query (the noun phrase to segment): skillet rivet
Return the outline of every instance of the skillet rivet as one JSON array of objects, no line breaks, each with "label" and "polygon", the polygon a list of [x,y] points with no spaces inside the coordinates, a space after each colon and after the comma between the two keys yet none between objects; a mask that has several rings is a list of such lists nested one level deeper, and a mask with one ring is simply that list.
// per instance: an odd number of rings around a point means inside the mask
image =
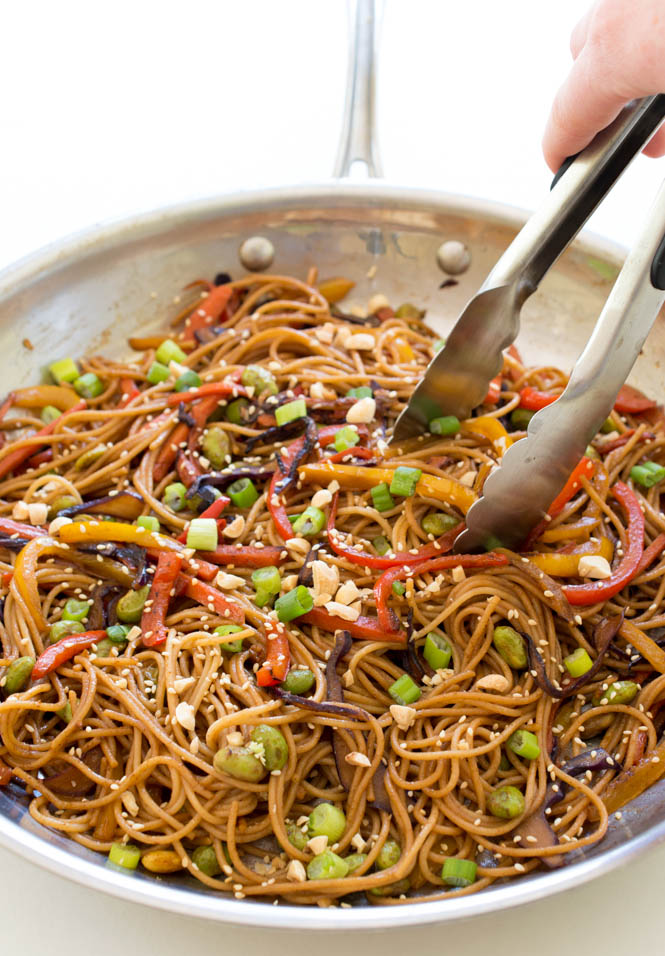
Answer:
[{"label": "skillet rivet", "polygon": [[442,243],[439,247],[436,254],[437,262],[441,270],[451,275],[459,275],[466,271],[469,267],[471,260],[471,255],[466,245],[460,241],[456,240],[449,240]]},{"label": "skillet rivet", "polygon": [[239,249],[239,257],[243,266],[250,271],[258,272],[269,268],[273,261],[275,253],[274,244],[268,239],[261,236],[253,236],[243,241]]}]

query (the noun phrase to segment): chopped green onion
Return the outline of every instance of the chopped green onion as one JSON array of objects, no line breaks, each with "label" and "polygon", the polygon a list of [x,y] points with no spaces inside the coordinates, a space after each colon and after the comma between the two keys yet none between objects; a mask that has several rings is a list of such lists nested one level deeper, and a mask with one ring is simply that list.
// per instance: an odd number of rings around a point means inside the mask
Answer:
[{"label": "chopped green onion", "polygon": [[589,671],[593,667],[593,662],[586,650],[583,648],[579,647],[565,658],[563,662],[571,677],[576,678],[581,676]]},{"label": "chopped green onion", "polygon": [[136,525],[145,529],[151,532],[160,532],[160,523],[157,517],[152,515],[144,515],[136,518]]},{"label": "chopped green onion", "polygon": [[377,857],[375,865],[380,870],[384,870],[393,866],[399,861],[402,852],[400,844],[396,840],[388,839],[383,845]]},{"label": "chopped green onion", "polygon": [[460,524],[461,519],[459,519],[441,512],[435,512],[427,515],[422,519],[421,526],[425,533],[434,535],[436,537],[440,536]]},{"label": "chopped green onion", "polygon": [[433,344],[432,348],[434,353],[438,353],[446,344],[446,339],[441,338],[441,339],[436,340]]},{"label": "chopped green onion", "polygon": [[116,624],[110,626],[105,630],[109,641],[113,644],[122,646],[127,643],[129,631],[131,630],[130,625]]},{"label": "chopped green onion", "polygon": [[320,836],[327,836],[331,845],[337,842],[341,837],[346,827],[346,817],[344,812],[338,805],[327,802],[323,802],[317,805],[310,814],[308,820],[308,833],[310,838]]},{"label": "chopped green onion", "polygon": [[460,420],[455,416],[444,416],[435,418],[430,421],[428,426],[430,433],[445,436],[451,436],[457,434],[460,428]]},{"label": "chopped green onion", "polygon": [[42,408],[40,415],[41,420],[46,424],[49,424],[58,419],[62,414],[60,410],[54,406],[48,405]]},{"label": "chopped green onion", "polygon": [[322,510],[313,506],[308,506],[297,518],[293,525],[293,530],[303,537],[311,537],[321,532],[325,526],[326,520],[326,516]]},{"label": "chopped green onion", "polygon": [[74,382],[79,376],[79,369],[71,357],[56,361],[49,366],[49,370],[53,378],[57,384],[70,383]]},{"label": "chopped green onion", "polygon": [[108,854],[108,861],[114,865],[122,867],[126,869],[135,870],[140,862],[141,852],[137,846],[130,844],[113,843]]},{"label": "chopped green onion", "polygon": [[275,596],[279,594],[282,584],[280,573],[278,568],[274,566],[269,566],[256,569],[251,575],[251,579],[256,591],[254,602],[258,608],[271,603]]},{"label": "chopped green onion", "polygon": [[417,701],[421,695],[421,691],[410,676],[405,673],[394,682],[388,689],[389,694],[399,705],[407,705]]},{"label": "chopped green onion", "polygon": [[665,466],[663,466],[651,461],[647,461],[640,465],[634,466],[629,473],[633,481],[645,487],[649,488],[659,483],[665,479]]},{"label": "chopped green onion", "polygon": [[104,391],[105,387],[103,383],[95,373],[90,372],[79,377],[74,381],[73,386],[78,394],[87,399],[98,397]]},{"label": "chopped green onion", "polygon": [[243,509],[249,508],[258,500],[259,494],[251,479],[247,477],[243,477],[233,482],[228,488],[228,494],[233,504],[237,507]]},{"label": "chopped green onion", "polygon": [[617,681],[604,690],[599,691],[593,698],[593,703],[597,705],[610,704],[619,705],[628,704],[633,700],[640,690],[640,686],[636,683],[632,681]]},{"label": "chopped green onion", "polygon": [[223,467],[230,461],[231,455],[231,442],[229,437],[223,424],[219,423],[213,423],[208,425],[202,439],[201,445],[204,456],[208,459],[213,467],[219,469]]},{"label": "chopped green onion", "polygon": [[510,418],[511,424],[517,429],[522,430],[526,430],[531,419],[535,413],[535,411],[521,408],[517,408],[512,411]]},{"label": "chopped green onion", "polygon": [[306,404],[304,399],[298,399],[284,404],[275,409],[275,415],[276,423],[279,427],[290,422],[307,415],[307,411]]},{"label": "chopped green onion", "polygon": [[77,621],[60,620],[51,625],[49,631],[49,642],[52,644],[72,634],[85,632],[85,628],[83,624]]},{"label": "chopped green onion", "polygon": [[441,877],[444,883],[450,886],[457,887],[465,887],[470,885],[475,882],[477,869],[477,864],[473,861],[457,858],[447,858],[442,866]]},{"label": "chopped green onion", "polygon": [[36,662],[34,658],[30,656],[23,656],[13,660],[7,669],[5,677],[4,689],[7,693],[12,694],[23,690],[27,685],[29,681]]},{"label": "chopped green onion", "polygon": [[198,388],[201,384],[201,378],[194,370],[189,369],[178,377],[174,385],[174,391],[178,392],[182,392],[192,388]]},{"label": "chopped green onion", "polygon": [[51,519],[65,509],[78,505],[80,503],[78,499],[71,495],[63,495],[55,498],[49,508],[49,519]]},{"label": "chopped green onion", "polygon": [[119,620],[123,623],[136,624],[140,621],[143,611],[150,589],[150,585],[146,585],[137,591],[129,590],[121,597],[116,606],[116,613]]},{"label": "chopped green onion", "polygon": [[229,403],[226,408],[226,420],[232,424],[241,425],[245,423],[244,411],[249,407],[250,403],[245,397],[240,397]]},{"label": "chopped green onion", "polygon": [[241,384],[248,388],[255,388],[255,395],[274,395],[278,393],[279,389],[274,377],[269,371],[258,365],[249,365],[243,371],[241,377]]},{"label": "chopped green onion", "polygon": [[521,635],[513,628],[509,626],[498,626],[494,628],[493,641],[495,647],[500,655],[510,667],[518,670],[526,668],[527,664],[527,656],[525,643]]},{"label": "chopped green onion", "polygon": [[343,878],[348,874],[349,870],[347,862],[331,850],[327,850],[322,853],[314,857],[307,865],[307,875],[310,880],[318,880],[339,879]]},{"label": "chopped green onion", "polygon": [[82,622],[87,618],[90,611],[90,606],[87,601],[81,601],[71,598],[66,601],[63,609],[61,619],[64,621],[73,621]]},{"label": "chopped green onion", "polygon": [[103,456],[107,449],[103,444],[92,448],[86,451],[76,460],[75,464],[76,470],[83,470],[93,464]]},{"label": "chopped green onion", "polygon": [[57,716],[67,724],[71,721],[73,717],[73,713],[71,705],[69,701],[67,701],[64,706],[60,708],[55,712]]},{"label": "chopped green onion", "polygon": [[168,367],[160,362],[154,361],[150,367],[146,376],[149,383],[155,385],[167,380],[170,376],[170,371]]},{"label": "chopped green onion", "polygon": [[403,582],[399,581],[394,581],[392,585],[392,592],[397,596],[402,596],[406,593],[406,588]]},{"label": "chopped green onion", "polygon": [[307,613],[312,610],[313,604],[313,600],[311,594],[305,586],[299,585],[293,590],[288,592],[276,599],[274,606],[280,621],[284,623],[290,621]]},{"label": "chopped green onion", "polygon": [[311,689],[315,681],[315,676],[311,670],[307,668],[296,668],[289,671],[281,686],[282,690],[301,696]]},{"label": "chopped green onion", "polygon": [[377,553],[382,556],[388,553],[392,548],[391,544],[384,535],[379,535],[372,540],[372,545]]},{"label": "chopped green onion", "polygon": [[362,386],[360,387],[352,388],[346,392],[346,397],[350,397],[358,400],[367,397],[373,397],[373,390],[368,386]]},{"label": "chopped green onion", "polygon": [[162,503],[176,513],[182,510],[186,507],[186,494],[187,490],[184,484],[180,482],[174,482],[165,487],[162,497]]},{"label": "chopped green onion", "polygon": [[104,638],[97,643],[94,647],[95,658],[107,658],[112,656],[112,649],[115,645],[110,639]]},{"label": "chopped green onion", "polygon": [[365,862],[367,858],[367,854],[363,853],[355,853],[347,855],[344,859],[344,861],[347,865],[348,869],[348,875],[350,875],[357,871]]},{"label": "chopped green onion", "polygon": [[535,760],[540,754],[541,750],[536,735],[526,730],[521,729],[516,731],[508,738],[507,745],[514,753],[528,760]]},{"label": "chopped green onion", "polygon": [[[216,627],[213,633],[219,636],[226,636],[233,633],[237,633],[243,630],[241,626],[234,624],[226,624]],[[224,651],[231,653],[239,653],[242,649],[243,639],[238,639],[234,641],[226,642],[220,644],[220,648]]]},{"label": "chopped green onion", "polygon": [[601,457],[597,450],[595,449],[593,445],[589,444],[585,451],[585,456],[590,459],[600,461]]},{"label": "chopped green onion", "polygon": [[616,430],[616,426],[612,418],[608,417],[600,428],[600,432],[604,434],[609,434]]},{"label": "chopped green onion", "polygon": [[374,506],[378,511],[382,512],[390,510],[395,507],[395,502],[390,493],[388,485],[384,482],[370,489]]},{"label": "chopped green onion", "polygon": [[344,426],[336,433],[334,441],[334,446],[337,452],[343,452],[358,444],[360,440],[360,436],[357,429],[351,426]]},{"label": "chopped green onion", "polygon": [[422,475],[422,470],[415,468],[404,466],[400,466],[395,469],[389,490],[391,494],[407,497],[415,494],[416,486]]},{"label": "chopped green onion", "polygon": [[216,550],[218,543],[218,529],[216,520],[213,518],[194,518],[190,523],[187,530],[186,547],[192,549],[202,551],[212,551]]},{"label": "chopped green onion", "polygon": [[180,363],[186,360],[186,353],[171,339],[166,339],[160,345],[155,354],[156,360],[164,365],[168,367],[171,360]]},{"label": "chopped green onion", "polygon": [[435,630],[427,634],[423,650],[423,655],[431,667],[435,670],[444,669],[448,668],[452,655],[452,647],[446,638]]},{"label": "chopped green onion", "polygon": [[523,795],[519,789],[510,785],[506,785],[492,791],[489,796],[487,802],[487,808],[492,815],[499,818],[507,819],[511,819],[521,815],[524,811],[525,807],[525,800]]}]

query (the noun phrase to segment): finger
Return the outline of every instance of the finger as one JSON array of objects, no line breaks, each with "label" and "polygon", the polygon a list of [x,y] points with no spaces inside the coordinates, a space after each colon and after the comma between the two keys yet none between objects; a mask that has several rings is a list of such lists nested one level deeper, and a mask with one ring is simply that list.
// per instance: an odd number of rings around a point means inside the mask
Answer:
[{"label": "finger", "polygon": [[656,158],[665,155],[665,127],[662,127],[653,137],[643,151],[648,157]]},{"label": "finger", "polygon": [[587,46],[574,62],[565,82],[558,92],[554,100],[543,138],[543,150],[546,161],[553,171],[557,170],[566,157],[578,152],[587,145],[598,131],[608,125],[618,114],[626,101],[625,95],[617,93],[607,77],[603,76],[596,60],[589,55]]},{"label": "finger", "polygon": [[584,46],[587,39],[590,19],[593,11],[593,7],[591,7],[575,26],[572,32],[570,40],[570,49],[573,59],[576,60]]}]

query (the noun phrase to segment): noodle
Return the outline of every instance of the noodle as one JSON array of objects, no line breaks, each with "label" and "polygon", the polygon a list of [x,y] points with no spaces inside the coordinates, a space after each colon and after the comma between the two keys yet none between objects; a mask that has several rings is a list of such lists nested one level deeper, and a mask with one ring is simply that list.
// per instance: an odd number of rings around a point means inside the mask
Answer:
[{"label": "noodle", "polygon": [[[415,308],[379,308],[375,317],[352,317],[329,305],[311,273],[306,283],[290,276],[254,275],[216,287],[198,281],[172,335],[186,352],[165,381],[149,381],[156,348],[144,348],[138,360],[82,359],[79,368],[102,381],[101,393],[68,408],[44,435],[40,401],[0,420],[0,566],[3,615],[0,627],[0,783],[26,791],[34,820],[99,853],[137,845],[147,870],[187,873],[209,887],[243,897],[324,905],[362,891],[374,905],[470,893],[545,865],[558,865],[603,837],[609,823],[602,792],[657,747],[662,727],[665,566],[660,488],[629,481],[635,465],[665,462],[665,436],[656,411],[611,415],[612,434],[597,435],[591,466],[520,556],[498,550],[493,564],[444,563],[457,525],[507,443],[523,434],[511,421],[525,387],[556,395],[567,383],[564,373],[548,366],[527,368],[513,349],[505,358],[502,395],[454,432],[387,447],[386,437],[433,353],[434,337]],[[225,558],[185,549],[176,539],[236,476],[251,476],[259,496],[215,515]],[[115,645],[101,633],[118,621],[118,600],[157,578],[169,552],[179,569],[167,592],[163,638],[152,646],[145,621],[159,618],[156,582],[137,625]],[[70,599],[89,602],[88,621],[72,630],[102,634],[37,677],[12,684],[12,661],[43,656],[68,629],[53,630]],[[619,591],[595,601],[578,601],[579,587],[593,587],[577,573],[558,576],[552,558],[611,560],[611,573],[653,544],[647,566],[633,567]],[[303,584],[316,599],[312,611],[278,626],[270,601],[259,602],[251,575],[266,548],[277,556],[283,597]],[[377,511],[371,475],[417,468],[432,480]],[[606,625],[618,630],[592,676],[567,698],[567,657],[580,648],[594,661],[602,652],[595,640]],[[322,801],[344,810],[345,826],[336,839],[308,847],[308,817]],[[353,873],[307,879],[312,858],[330,849],[341,860],[359,854]],[[529,666],[512,664],[495,640],[496,627],[512,627],[529,647]],[[113,537],[112,529],[140,515],[156,517],[165,539]],[[321,507],[329,528],[280,534],[279,503],[287,526],[308,507]],[[257,779],[241,779],[213,762],[225,748],[248,755]],[[279,731],[285,747],[282,765],[270,771],[267,750],[250,733],[264,727]],[[507,818],[492,813],[493,793],[504,786],[520,790],[524,810]],[[282,694],[284,656],[313,675],[311,689]],[[434,670],[422,653],[432,631],[446,638],[452,653],[447,665]],[[226,461],[215,468],[203,451],[214,421],[229,441]],[[441,876],[449,858],[476,862],[475,878],[455,886]],[[305,399],[309,424],[275,425],[276,408]],[[508,745],[520,729],[536,736],[540,753],[528,760]],[[356,418],[355,444],[324,443],[348,424],[363,401],[370,418]],[[240,381],[247,366],[258,366],[275,387],[262,394]],[[187,369],[196,370],[203,391],[174,394],[174,380]],[[393,686],[406,672],[421,695],[397,706]],[[177,481],[197,492],[177,511],[165,491]],[[219,576],[199,592],[191,584],[209,560],[219,563]],[[608,688],[618,680],[637,684],[633,699],[614,701]],[[644,516],[644,541],[633,541],[631,500]],[[433,512],[442,519],[440,540],[422,525]],[[232,614],[241,622],[234,633],[214,633]],[[397,571],[377,561],[404,551]],[[400,848],[384,870],[382,856],[395,842]],[[336,582],[328,592],[319,587],[323,572]],[[215,294],[226,300],[218,315],[211,312]],[[548,838],[533,835],[539,814]],[[235,653],[223,649],[230,640],[243,642]],[[191,417],[208,402],[202,422]]]}]

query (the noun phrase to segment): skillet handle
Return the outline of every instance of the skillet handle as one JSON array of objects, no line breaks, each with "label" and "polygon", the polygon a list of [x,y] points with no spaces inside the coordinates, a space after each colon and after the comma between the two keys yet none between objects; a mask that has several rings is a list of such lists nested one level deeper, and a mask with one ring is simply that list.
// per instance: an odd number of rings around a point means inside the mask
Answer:
[{"label": "skillet handle", "polygon": [[349,0],[349,55],[346,96],[342,129],[333,174],[334,178],[374,178],[383,176],[377,143],[375,123],[375,91],[377,34],[383,7],[382,0]]}]

